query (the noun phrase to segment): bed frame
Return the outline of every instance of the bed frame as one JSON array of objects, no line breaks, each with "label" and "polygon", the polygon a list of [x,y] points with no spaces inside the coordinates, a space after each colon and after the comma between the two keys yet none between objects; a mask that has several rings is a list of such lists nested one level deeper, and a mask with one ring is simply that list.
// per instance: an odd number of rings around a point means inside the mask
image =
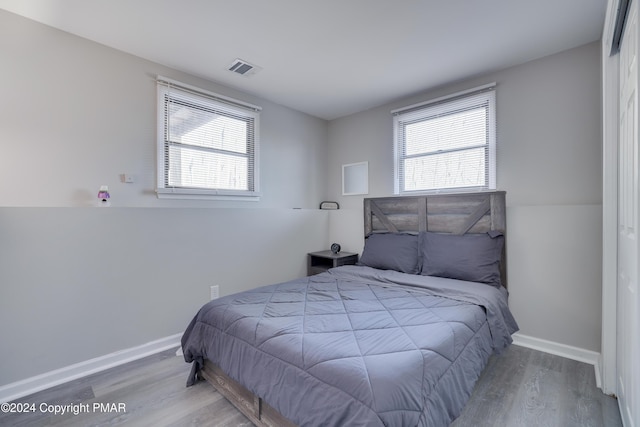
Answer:
[{"label": "bed frame", "polygon": [[240,384],[228,376],[215,364],[205,359],[204,366],[199,375],[211,384],[228,400],[254,424],[259,427],[296,427],[296,425],[287,419],[257,396]]},{"label": "bed frame", "polygon": [[[427,231],[456,234],[460,235],[470,233],[485,233],[489,231],[500,231],[506,235],[506,224],[505,191],[427,195],[423,196],[371,198],[364,199],[364,235],[383,232],[404,232],[417,233],[421,231]],[[243,386],[228,376],[212,362],[205,360],[204,365],[199,374],[211,384],[241,412],[258,427],[295,427],[295,425]],[[503,249],[501,264],[501,278],[503,286],[507,285],[506,266],[506,249]]]}]

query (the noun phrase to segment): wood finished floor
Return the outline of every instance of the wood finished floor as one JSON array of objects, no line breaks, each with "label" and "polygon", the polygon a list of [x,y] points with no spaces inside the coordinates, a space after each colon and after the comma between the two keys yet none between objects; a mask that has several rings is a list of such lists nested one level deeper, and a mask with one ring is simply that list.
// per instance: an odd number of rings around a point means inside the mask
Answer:
[{"label": "wood finished floor", "polygon": [[[190,367],[171,350],[34,394],[15,401],[35,403],[37,407],[43,403],[55,405],[106,403],[125,403],[127,412],[88,413],[57,415],[40,413],[28,414],[0,414],[0,426],[201,426],[249,426],[253,425],[205,381],[189,388],[184,387]],[[500,356],[493,356],[481,377],[462,415],[453,423],[452,427],[506,426],[609,427],[622,426],[616,399],[603,394],[596,388],[593,366],[521,347],[512,346]]]}]

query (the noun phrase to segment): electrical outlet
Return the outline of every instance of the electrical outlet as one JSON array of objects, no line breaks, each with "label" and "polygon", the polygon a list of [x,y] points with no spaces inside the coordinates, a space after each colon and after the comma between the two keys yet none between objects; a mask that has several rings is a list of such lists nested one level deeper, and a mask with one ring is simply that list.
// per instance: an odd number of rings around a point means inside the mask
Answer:
[{"label": "electrical outlet", "polygon": [[219,285],[214,285],[210,287],[210,299],[213,300],[219,298]]}]

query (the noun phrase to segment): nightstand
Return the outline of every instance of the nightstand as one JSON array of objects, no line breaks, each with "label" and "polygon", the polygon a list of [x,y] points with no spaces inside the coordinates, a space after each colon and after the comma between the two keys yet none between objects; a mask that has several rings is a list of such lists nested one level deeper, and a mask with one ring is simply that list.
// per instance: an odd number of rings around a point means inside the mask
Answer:
[{"label": "nightstand", "polygon": [[335,254],[328,250],[323,251],[308,253],[307,273],[309,276],[324,272],[331,268],[346,265],[354,265],[358,260],[358,254],[346,252],[339,252]]}]

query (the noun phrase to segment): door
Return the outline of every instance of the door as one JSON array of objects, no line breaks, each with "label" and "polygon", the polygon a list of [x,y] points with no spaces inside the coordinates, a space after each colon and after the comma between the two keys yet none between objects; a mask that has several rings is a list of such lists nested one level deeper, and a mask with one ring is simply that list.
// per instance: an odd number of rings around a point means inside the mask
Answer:
[{"label": "door", "polygon": [[639,250],[638,227],[638,154],[638,69],[637,65],[638,47],[638,11],[637,2],[632,1],[626,23],[620,51],[620,115],[618,172],[618,249],[617,284],[618,306],[617,329],[617,385],[620,411],[626,427],[640,427],[640,392],[639,388],[640,378],[639,328],[638,263]]}]

